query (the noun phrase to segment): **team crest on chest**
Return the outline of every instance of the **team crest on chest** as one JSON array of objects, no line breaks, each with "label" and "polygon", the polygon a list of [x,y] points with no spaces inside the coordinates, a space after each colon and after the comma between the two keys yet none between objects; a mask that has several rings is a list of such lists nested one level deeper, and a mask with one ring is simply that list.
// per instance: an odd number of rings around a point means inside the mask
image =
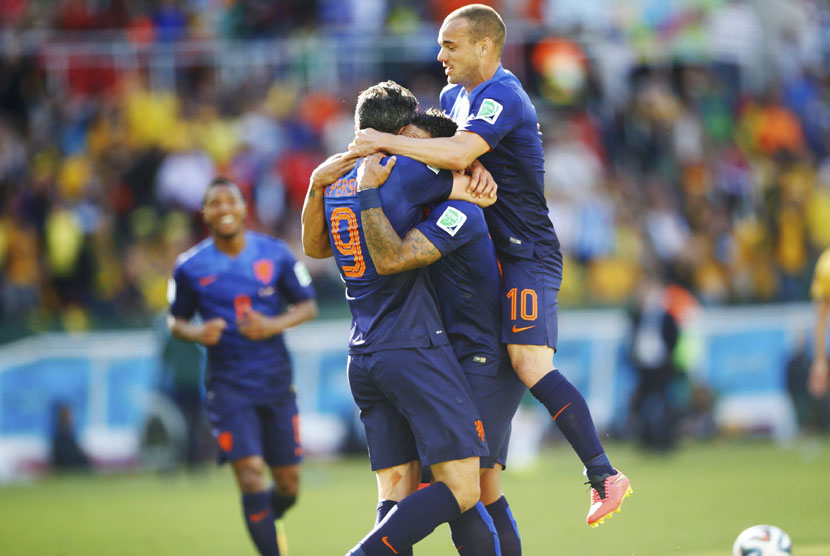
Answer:
[{"label": "team crest on chest", "polygon": [[255,277],[260,282],[266,285],[270,283],[274,275],[274,264],[272,260],[266,259],[262,259],[254,262],[253,267]]}]

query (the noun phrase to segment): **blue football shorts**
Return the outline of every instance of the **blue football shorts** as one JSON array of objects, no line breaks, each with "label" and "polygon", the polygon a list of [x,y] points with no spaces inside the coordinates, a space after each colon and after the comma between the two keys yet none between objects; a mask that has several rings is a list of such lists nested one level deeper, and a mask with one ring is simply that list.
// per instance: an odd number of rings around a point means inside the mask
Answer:
[{"label": "blue football shorts", "polygon": [[241,403],[238,396],[230,403],[219,394],[207,402],[208,416],[219,448],[218,455],[219,462],[234,461],[251,456],[261,456],[270,467],[278,467],[298,464],[302,458],[303,451],[300,438],[299,417],[295,394],[292,390],[271,403]]},{"label": "blue football shorts", "polygon": [[503,278],[502,287],[502,308],[503,312],[502,331],[502,341],[507,344],[544,345],[556,349],[558,334],[558,296],[562,279],[562,253],[556,250],[543,257],[527,258],[500,253],[499,260]]},{"label": "blue football shorts", "polygon": [[349,356],[348,367],[349,384],[355,401],[360,410],[360,417],[365,429],[372,470],[388,468],[418,459],[426,466],[448,461],[488,455],[484,427],[472,398],[470,387],[458,362],[448,345],[434,347],[386,350],[368,354],[354,354]]},{"label": "blue football shorts", "polygon": [[481,458],[481,468],[492,468],[496,462],[506,467],[507,454],[512,420],[527,389],[513,370],[509,357],[505,354],[501,359],[498,371],[495,375],[480,374],[469,372],[465,373],[472,392],[473,399],[481,417],[489,449],[491,455]]}]

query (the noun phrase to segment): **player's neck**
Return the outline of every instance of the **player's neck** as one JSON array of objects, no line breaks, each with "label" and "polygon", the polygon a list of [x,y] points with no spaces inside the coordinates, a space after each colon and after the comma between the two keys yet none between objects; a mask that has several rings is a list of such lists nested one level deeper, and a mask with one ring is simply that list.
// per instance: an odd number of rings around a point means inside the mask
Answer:
[{"label": "player's neck", "polygon": [[232,257],[239,255],[245,247],[245,231],[243,230],[230,237],[213,236],[214,244],[218,250]]},{"label": "player's neck", "polygon": [[467,94],[471,93],[474,89],[483,83],[493,78],[500,65],[500,61],[498,59],[497,61],[483,65],[480,70],[477,81],[473,83],[463,84]]}]

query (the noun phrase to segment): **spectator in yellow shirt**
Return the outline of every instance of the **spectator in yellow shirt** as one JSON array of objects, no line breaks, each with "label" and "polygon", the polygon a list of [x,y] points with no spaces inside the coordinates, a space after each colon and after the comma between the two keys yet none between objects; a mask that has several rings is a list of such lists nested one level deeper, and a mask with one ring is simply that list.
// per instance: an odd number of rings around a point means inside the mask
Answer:
[{"label": "spectator in yellow shirt", "polygon": [[828,359],[826,342],[828,322],[830,318],[830,247],[822,253],[817,262],[811,289],[811,296],[814,300],[816,308],[816,322],[814,332],[814,356],[810,371],[808,386],[813,395],[819,397],[826,393],[830,384],[830,366]]}]

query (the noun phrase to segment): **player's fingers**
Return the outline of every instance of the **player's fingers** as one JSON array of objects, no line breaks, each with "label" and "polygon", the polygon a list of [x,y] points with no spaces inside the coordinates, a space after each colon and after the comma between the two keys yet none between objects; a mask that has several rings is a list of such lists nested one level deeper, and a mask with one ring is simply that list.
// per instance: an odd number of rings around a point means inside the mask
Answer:
[{"label": "player's fingers", "polygon": [[391,156],[385,159],[386,161],[384,165],[383,165],[386,170],[387,168],[387,175],[395,165],[396,163],[396,156]]},{"label": "player's fingers", "polygon": [[487,173],[487,179],[484,180],[485,186],[483,193],[484,196],[491,197],[496,197],[498,187],[494,179]]}]

